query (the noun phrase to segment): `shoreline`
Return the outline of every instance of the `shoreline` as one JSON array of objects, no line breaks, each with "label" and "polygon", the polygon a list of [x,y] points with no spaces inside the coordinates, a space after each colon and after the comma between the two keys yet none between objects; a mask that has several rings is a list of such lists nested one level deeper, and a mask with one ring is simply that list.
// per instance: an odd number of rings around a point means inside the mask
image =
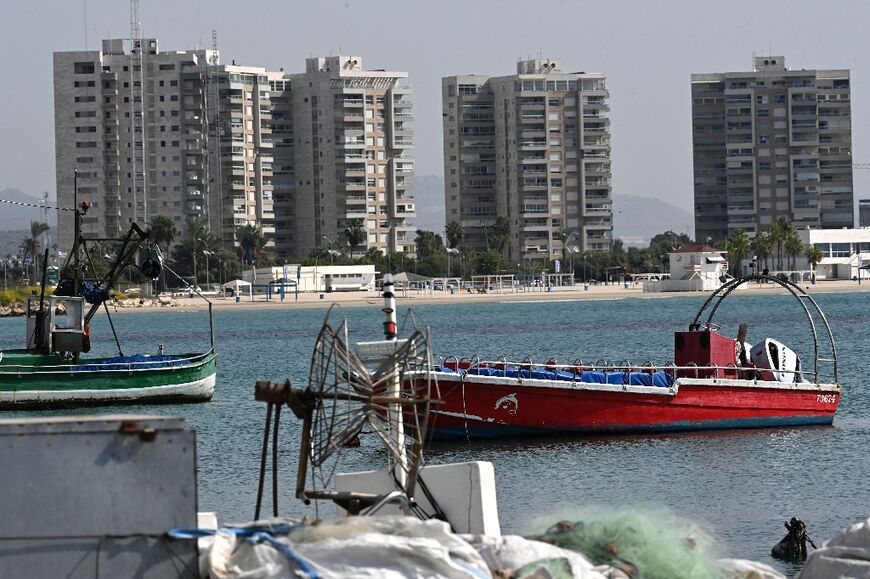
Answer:
[{"label": "shoreline", "polygon": [[[666,292],[644,293],[640,284],[626,288],[622,285],[590,285],[588,291],[584,291],[582,284],[574,286],[553,287],[551,291],[513,291],[493,292],[484,294],[461,292],[452,294],[448,291],[400,290],[396,292],[397,307],[461,303],[544,302],[627,299],[663,299],[681,297],[707,297],[711,292]],[[263,295],[255,295],[252,302],[248,296],[244,296],[237,302],[232,297],[208,296],[215,310],[241,310],[297,308],[327,308],[335,303],[347,307],[359,307],[383,304],[383,298],[377,290],[348,292],[316,292],[300,293],[297,302],[295,294],[288,294],[283,302],[275,295],[270,301]],[[157,304],[131,307],[109,306],[113,313],[167,311],[178,312],[187,311],[194,312],[206,310],[208,305],[201,298],[174,298],[175,306],[161,306]],[[809,294],[870,292],[870,283],[859,285],[852,280],[821,281],[814,285],[803,286]],[[781,286],[771,284],[749,286],[734,292],[733,296],[788,294]]]}]

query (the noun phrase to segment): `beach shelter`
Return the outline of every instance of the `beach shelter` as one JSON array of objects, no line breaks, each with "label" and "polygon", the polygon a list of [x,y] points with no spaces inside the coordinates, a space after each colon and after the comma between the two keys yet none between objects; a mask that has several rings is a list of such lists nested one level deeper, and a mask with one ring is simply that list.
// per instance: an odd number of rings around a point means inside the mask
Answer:
[{"label": "beach shelter", "polygon": [[223,284],[222,287],[225,290],[229,289],[233,290],[235,296],[240,296],[242,292],[246,290],[249,294],[251,301],[253,301],[253,293],[252,284],[243,280],[237,279]]}]

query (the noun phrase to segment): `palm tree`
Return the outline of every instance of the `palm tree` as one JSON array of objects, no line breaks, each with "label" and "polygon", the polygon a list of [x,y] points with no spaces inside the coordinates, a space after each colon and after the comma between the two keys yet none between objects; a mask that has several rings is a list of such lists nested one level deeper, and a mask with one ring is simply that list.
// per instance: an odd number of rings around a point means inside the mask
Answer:
[{"label": "palm tree", "polygon": [[785,216],[780,216],[775,222],[771,224],[769,229],[772,242],[775,244],[777,256],[777,270],[783,270],[783,262],[784,244],[794,226],[789,218]]},{"label": "palm tree", "polygon": [[796,270],[796,257],[804,253],[805,249],[802,241],[796,229],[791,229],[784,243],[786,252],[790,259],[790,270]]},{"label": "palm tree", "polygon": [[431,231],[423,230],[417,230],[417,236],[415,241],[418,257],[429,257],[443,253],[444,248],[441,236]]},{"label": "palm tree", "polygon": [[566,227],[562,227],[554,232],[553,238],[561,242],[562,262],[564,265],[567,261],[568,243],[574,235],[574,231]]},{"label": "palm tree", "polygon": [[504,248],[510,238],[511,229],[510,222],[506,217],[498,217],[488,237],[492,242],[490,245],[494,247],[499,253],[503,253]]},{"label": "palm tree", "polygon": [[738,228],[732,234],[728,241],[726,246],[729,256],[729,262],[731,266],[732,275],[739,276],[741,269],[741,262],[748,254],[750,250],[750,242],[744,230]]},{"label": "palm tree", "polygon": [[810,266],[812,272],[813,280],[815,280],[815,269],[817,265],[821,262],[824,257],[824,253],[819,247],[812,245],[807,245],[805,249],[805,255]]},{"label": "palm tree", "polygon": [[354,218],[347,221],[343,234],[350,248],[350,257],[353,258],[355,248],[359,246],[364,245],[367,239],[367,232],[364,225],[363,219],[359,218]]},{"label": "palm tree", "polygon": [[[752,250],[762,265],[765,270],[768,268],[768,260],[773,252],[773,243],[769,232],[759,232],[752,241],[750,245]],[[756,273],[762,273],[757,271]]]},{"label": "palm tree", "polygon": [[236,231],[236,238],[240,248],[242,263],[255,264],[257,257],[258,251],[265,247],[265,239],[260,229],[254,225],[250,224],[246,224],[238,227]]},{"label": "palm tree", "polygon": [[169,255],[169,250],[171,245],[174,241],[179,232],[175,225],[174,221],[169,217],[161,215],[156,215],[151,218],[148,231],[151,240],[161,248],[165,255]]},{"label": "palm tree", "polygon": [[191,252],[193,271],[194,282],[198,285],[197,266],[197,259],[200,248],[205,242],[207,244],[208,240],[213,238],[208,230],[206,223],[197,217],[188,217],[185,219],[186,231],[186,240],[191,246]]},{"label": "palm tree", "polygon": [[459,247],[460,263],[460,267],[461,269],[460,274],[464,280],[465,275],[469,273],[468,271],[462,272],[463,264],[468,263],[472,263],[476,260],[477,254],[476,250],[472,246],[468,245],[463,245]]},{"label": "palm tree", "polygon": [[465,233],[460,222],[452,221],[446,225],[445,232],[446,240],[449,248],[456,248],[464,242]]},{"label": "palm tree", "polygon": [[23,251],[23,256],[22,260],[26,261],[29,256],[32,261],[33,265],[33,280],[38,279],[38,252],[40,248],[40,243],[39,239],[41,235],[50,229],[47,223],[35,221],[32,221],[30,227],[30,236],[23,239],[20,247]]}]

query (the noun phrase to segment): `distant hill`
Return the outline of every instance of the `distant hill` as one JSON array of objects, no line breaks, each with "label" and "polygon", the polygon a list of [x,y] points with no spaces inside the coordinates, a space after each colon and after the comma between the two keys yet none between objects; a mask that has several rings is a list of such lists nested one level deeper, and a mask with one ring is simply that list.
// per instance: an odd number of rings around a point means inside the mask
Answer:
[{"label": "distant hill", "polygon": [[[686,232],[693,236],[694,220],[693,213],[655,198],[614,194],[614,238],[623,239],[627,245],[647,245],[650,239],[657,234],[670,230],[679,233]],[[417,215],[413,224],[420,229],[439,232],[443,232],[446,222],[443,177],[435,175],[414,176]]]},{"label": "distant hill", "polygon": [[694,237],[694,218],[693,213],[655,198],[615,194],[613,203],[614,239],[622,239],[626,245],[647,246],[651,238],[658,234],[669,230],[679,233],[688,233],[690,237]]},{"label": "distant hill", "polygon": [[415,176],[411,180],[415,188],[413,193],[416,199],[416,209],[417,217],[411,221],[418,229],[443,233],[446,224],[445,215],[444,182],[443,177],[435,175],[426,175],[422,176]]},{"label": "distant hill", "polygon": [[19,252],[19,248],[22,242],[22,240],[29,236],[29,230],[10,230],[4,231],[0,230],[0,259],[2,259],[9,255],[16,256]]},{"label": "distant hill", "polygon": [[[615,194],[614,199],[614,238],[622,239],[626,245],[647,246],[651,237],[669,230],[679,233],[688,233],[693,236],[694,220],[693,213],[655,198]],[[413,221],[414,226],[421,229],[443,233],[446,221],[443,177],[435,175],[414,176],[415,191],[417,216]]]},{"label": "distant hill", "polygon": [[[25,227],[29,228],[30,221],[46,221],[42,209],[37,208],[0,203],[0,231],[21,230]],[[11,201],[38,205],[42,204],[42,198],[28,194],[13,188],[8,188],[0,191],[0,199]],[[53,229],[56,224],[56,211],[48,210],[48,223]],[[54,204],[50,199],[49,204]]]}]

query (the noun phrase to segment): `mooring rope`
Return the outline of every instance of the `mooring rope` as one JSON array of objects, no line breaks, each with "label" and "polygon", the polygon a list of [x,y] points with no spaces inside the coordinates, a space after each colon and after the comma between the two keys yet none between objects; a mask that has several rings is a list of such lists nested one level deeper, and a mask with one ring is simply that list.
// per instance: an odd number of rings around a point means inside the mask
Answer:
[{"label": "mooring rope", "polygon": [[55,209],[57,210],[74,212],[77,210],[73,208],[67,208],[48,205],[42,204],[38,204],[0,199],[0,203],[4,203],[8,204],[41,209]]}]

